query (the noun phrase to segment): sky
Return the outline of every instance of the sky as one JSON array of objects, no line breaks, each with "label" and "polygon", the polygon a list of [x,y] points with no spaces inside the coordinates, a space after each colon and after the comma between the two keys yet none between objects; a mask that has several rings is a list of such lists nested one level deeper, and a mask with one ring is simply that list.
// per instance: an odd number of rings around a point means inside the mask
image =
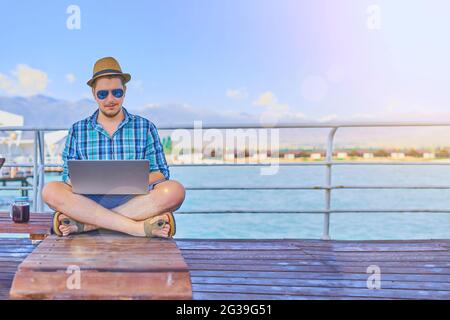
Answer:
[{"label": "sky", "polygon": [[[120,63],[123,71],[132,75],[124,105],[132,110],[146,106],[176,104],[227,114],[249,113],[263,119],[334,121],[338,120],[407,119],[426,120],[450,116],[450,42],[447,37],[450,26],[450,1],[399,0],[395,1],[367,0],[249,0],[79,1],[10,1],[0,0],[0,96],[29,96],[39,94],[71,101],[92,97],[86,82],[91,76],[94,62],[103,56],[114,56]],[[71,4],[79,7],[79,28],[73,22],[78,19],[70,9]]]}]

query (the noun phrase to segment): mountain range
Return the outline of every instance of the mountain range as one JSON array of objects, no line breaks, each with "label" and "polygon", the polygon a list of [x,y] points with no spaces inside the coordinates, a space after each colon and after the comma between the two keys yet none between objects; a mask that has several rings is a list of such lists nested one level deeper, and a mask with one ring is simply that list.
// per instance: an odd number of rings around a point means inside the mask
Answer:
[{"label": "mountain range", "polygon": [[[0,97],[0,110],[20,115],[24,117],[24,126],[49,127],[68,127],[73,123],[90,115],[96,110],[97,106],[96,101],[89,99],[83,99],[76,101],[65,101],[42,95],[27,97]],[[246,123],[257,123],[258,117],[246,113],[222,114],[208,110],[196,108],[187,105],[171,103],[173,104],[156,105],[154,104],[144,106],[140,108],[130,108],[124,105],[131,113],[140,115],[147,118],[159,126],[174,125],[187,125],[191,124],[196,120],[201,120],[205,123],[223,124]]]},{"label": "mountain range", "polygon": [[[92,114],[97,108],[96,101],[89,99],[83,99],[76,101],[66,101],[42,95],[27,97],[14,97],[0,96],[0,110],[24,116],[24,125],[35,127],[64,127],[68,128],[71,124]],[[427,127],[407,127],[403,128],[343,128],[338,130],[335,140],[337,145],[352,147],[439,147],[450,146],[450,128],[446,127],[431,128]],[[259,116],[243,112],[226,113],[203,109],[184,104],[170,103],[166,104],[155,104],[145,105],[139,108],[129,108],[125,106],[131,113],[140,115],[154,122],[156,126],[175,126],[188,125],[192,126],[194,121],[202,119],[203,125],[212,124],[222,125],[227,124],[237,125],[242,124],[259,124]],[[328,129],[282,129],[279,134],[283,145],[290,145],[325,146]],[[353,121],[398,121],[406,117],[399,114],[393,119],[378,118],[374,119],[354,118]],[[432,117],[422,120],[438,121],[442,122],[450,118],[450,114],[437,114]],[[317,120],[304,118],[304,122],[313,123],[322,123]],[[416,119],[409,116],[408,121],[421,121],[421,118]],[[282,122],[287,123],[290,119],[282,119]]]}]

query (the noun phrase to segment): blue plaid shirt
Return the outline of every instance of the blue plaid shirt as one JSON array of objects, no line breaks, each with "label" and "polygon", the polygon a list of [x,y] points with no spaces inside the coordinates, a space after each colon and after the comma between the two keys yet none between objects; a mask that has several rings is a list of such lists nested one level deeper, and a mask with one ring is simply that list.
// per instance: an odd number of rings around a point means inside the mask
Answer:
[{"label": "blue plaid shirt", "polygon": [[128,113],[126,109],[122,107],[125,117],[111,138],[101,125],[97,123],[97,117],[99,110],[89,117],[73,124],[69,130],[64,150],[62,156],[64,162],[62,179],[65,183],[69,180],[67,160],[136,160],[145,159],[149,160],[149,172],[159,171],[169,180],[169,171],[156,126],[150,121],[142,117]]}]

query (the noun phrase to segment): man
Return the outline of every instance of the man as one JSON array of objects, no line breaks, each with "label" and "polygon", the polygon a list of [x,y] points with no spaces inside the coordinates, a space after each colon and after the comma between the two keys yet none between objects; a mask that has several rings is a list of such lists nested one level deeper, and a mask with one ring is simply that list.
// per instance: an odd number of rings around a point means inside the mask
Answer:
[{"label": "man", "polygon": [[[93,69],[93,77],[86,83],[91,87],[94,98],[98,104],[98,110],[91,116],[72,125],[69,131],[63,155],[64,164],[62,182],[54,181],[45,185],[42,195],[45,202],[55,211],[53,231],[60,236],[94,230],[100,228],[114,230],[136,236],[158,237],[167,238],[175,235],[175,225],[172,213],[180,207],[185,197],[184,187],[177,181],[169,180],[169,172],[157,130],[154,124],[147,119],[131,114],[122,106],[126,91],[126,83],[132,78],[129,74],[123,73],[118,62],[113,57],[105,57],[96,62]],[[148,179],[149,183],[149,192],[144,195],[81,195],[73,193],[68,172],[67,159],[97,160],[148,159],[150,163]]]}]

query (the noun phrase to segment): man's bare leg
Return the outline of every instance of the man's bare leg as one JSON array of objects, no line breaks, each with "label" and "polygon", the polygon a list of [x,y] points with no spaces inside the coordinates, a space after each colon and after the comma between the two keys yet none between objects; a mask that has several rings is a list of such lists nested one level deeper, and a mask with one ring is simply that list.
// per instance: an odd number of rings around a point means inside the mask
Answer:
[{"label": "man's bare leg", "polygon": [[185,189],[180,183],[174,180],[168,180],[157,184],[147,195],[137,195],[125,203],[112,209],[112,211],[136,221],[146,220],[147,219],[168,212],[172,212],[178,209],[185,199]]},{"label": "man's bare leg", "polygon": [[[130,234],[136,236],[145,236],[144,225],[144,221],[135,221],[107,209],[86,197],[73,193],[70,186],[62,182],[50,182],[45,186],[42,194],[44,200],[49,206],[55,210],[63,213],[69,217],[86,224]],[[67,233],[71,229],[62,228],[67,226],[60,227]],[[65,218],[62,214],[60,219]]]},{"label": "man's bare leg", "polygon": [[[58,229],[62,232],[63,236],[66,236],[70,234],[79,231],[76,229],[78,229],[76,225],[65,225],[61,224]],[[165,225],[162,229],[158,229],[151,232],[154,236],[163,237],[168,237],[170,231],[170,227],[169,225]],[[84,223],[84,232],[100,229],[98,226],[90,224]],[[159,220],[164,220],[168,223],[168,219],[166,216],[160,217],[159,216],[154,218],[149,223],[153,223]],[[59,221],[63,221],[62,220],[69,217],[68,215],[62,214],[59,217]]]}]

